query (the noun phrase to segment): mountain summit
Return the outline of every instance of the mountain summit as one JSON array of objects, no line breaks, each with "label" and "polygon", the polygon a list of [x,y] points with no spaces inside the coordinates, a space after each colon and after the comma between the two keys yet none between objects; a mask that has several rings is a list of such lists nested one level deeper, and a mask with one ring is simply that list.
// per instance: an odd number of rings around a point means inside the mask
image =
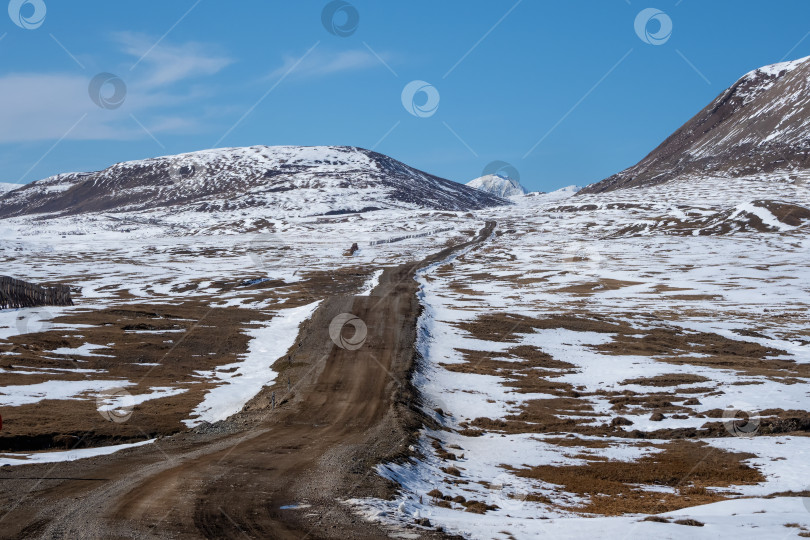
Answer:
[{"label": "mountain summit", "polygon": [[603,192],[623,188],[659,184],[683,175],[698,174],[736,177],[762,172],[787,171],[808,168],[810,151],[810,56],[802,59],[766,66],[747,73],[674,133],[636,165],[582,190],[579,194]]},{"label": "mountain summit", "polygon": [[527,193],[525,189],[518,181],[502,175],[494,174],[490,174],[474,179],[465,185],[501,198],[506,198],[523,195]]},{"label": "mountain summit", "polygon": [[465,211],[508,203],[500,198],[418,170],[382,154],[355,147],[254,146],[243,148],[227,148],[120,163],[98,172],[62,174],[32,183],[0,196],[0,218],[37,214],[64,216],[100,212],[141,212],[172,207],[172,212],[196,213],[224,212],[228,213],[295,216],[352,213],[389,208]]}]

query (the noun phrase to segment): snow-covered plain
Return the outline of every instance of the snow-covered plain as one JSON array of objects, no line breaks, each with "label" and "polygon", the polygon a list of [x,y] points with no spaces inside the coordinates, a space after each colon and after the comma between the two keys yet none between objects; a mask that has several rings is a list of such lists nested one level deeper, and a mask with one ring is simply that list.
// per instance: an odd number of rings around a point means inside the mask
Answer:
[{"label": "snow-covered plain", "polygon": [[[94,408],[103,392],[122,388],[135,411],[134,422],[141,411],[164,406],[172,400],[188,401],[188,392],[198,392],[200,400],[189,408],[182,423],[189,427],[228,418],[277,376],[270,366],[290,348],[301,324],[330,292],[323,284],[341,280],[331,274],[355,274],[356,285],[345,292],[367,295],[377,283],[384,267],[423,258],[443,244],[467,239],[483,223],[465,212],[383,211],[352,215],[293,217],[270,216],[259,208],[248,221],[265,220],[263,228],[244,233],[232,230],[200,231],[159,223],[132,223],[129,212],[92,214],[39,221],[26,217],[1,220],[0,258],[4,273],[38,283],[61,282],[77,287],[74,306],[0,310],[0,383],[0,407],[10,429],[18,407],[46,406],[56,411],[61,403],[89,402]],[[201,352],[215,365],[151,382],[144,378],[166,367],[161,362],[132,364],[124,373],[116,352],[117,338],[97,336],[105,325],[67,323],[63,321],[123,307],[136,310],[140,306],[179,306],[197,302],[210,309],[243,309],[257,314],[239,329],[248,339],[246,352],[234,361],[216,361],[220,344],[211,342],[210,352]],[[191,331],[206,332],[204,319],[158,319],[158,327],[128,327],[122,333],[140,337],[159,336],[168,355]],[[72,339],[70,344],[53,345],[38,353],[38,365],[26,364],[20,351],[43,331]],[[221,222],[231,224],[245,217],[241,212],[228,214],[189,213],[171,216],[173,220],[205,229]],[[87,422],[103,421],[103,415],[88,415]],[[94,455],[80,452],[65,454],[68,458]],[[324,276],[316,285],[309,284],[311,276]],[[354,242],[360,249],[348,257],[347,253]],[[99,368],[88,369],[89,361],[98,362]],[[408,237],[389,244],[383,241]]]},{"label": "snow-covered plain", "polygon": [[[59,367],[26,370],[14,365],[15,377],[30,375],[33,382],[0,389],[5,405],[44,397],[40,383],[60,387],[59,399],[93,399],[108,384],[129,389],[129,379],[116,379],[103,369],[82,371],[82,358],[108,354],[89,328],[53,321],[67,314],[125,305],[179,304],[197,298],[217,307],[241,307],[267,316],[265,323],[244,325],[243,332],[250,337],[249,352],[238,361],[195,373],[196,381],[175,381],[178,392],[201,382],[212,385],[185,423],[220,419],[235,411],[257,390],[275,378],[269,365],[286,351],[285,341],[327,291],[308,288],[306,276],[347,271],[359,275],[355,293],[369,294],[383,267],[423,258],[447,243],[468,239],[488,218],[498,221],[496,233],[482,246],[425,270],[419,277],[424,311],[419,322],[419,347],[423,358],[415,382],[422,394],[424,412],[436,421],[424,430],[409,462],[380,464],[378,472],[402,485],[397,499],[350,501],[364,516],[396,527],[422,519],[469,538],[604,537],[785,538],[810,528],[810,511],[802,498],[783,495],[807,490],[809,439],[797,435],[715,436],[702,438],[708,448],[752,454],[744,462],[763,474],[762,482],[705,487],[729,500],[659,514],[671,523],[643,522],[647,513],[607,516],[582,511],[599,493],[569,491],[564,486],[522,474],[536,466],[584,467],[597,462],[634,463],[666,452],[662,430],[695,429],[724,419],[702,414],[711,410],[744,410],[757,420],[769,409],[808,411],[807,366],[810,362],[808,223],[790,225],[755,201],[768,200],[808,206],[808,184],[773,175],[759,178],[686,180],[656,187],[577,197],[575,188],[514,198],[515,206],[472,212],[439,212],[391,209],[344,215],[268,215],[266,208],[160,214],[153,222],[136,212],[83,214],[40,222],[23,217],[1,220],[3,272],[39,282],[63,281],[82,288],[74,307],[0,311],[0,344],[46,329],[83,332],[86,345],[47,351]],[[449,370],[485,360],[519,364],[514,349],[538,350],[566,367],[534,377],[572,388],[586,407],[557,413],[579,428],[598,428],[620,415],[647,439],[619,433],[549,432],[532,426],[506,431],[475,420],[511,421],[529,406],[561,398],[547,387],[521,390],[505,366],[486,372]],[[684,337],[700,335],[781,351],[771,359],[788,361],[777,370],[709,362],[717,353]],[[480,317],[501,315],[543,321],[562,315],[613,326],[617,331],[520,325],[487,340],[468,331]],[[611,400],[624,391],[643,398],[664,393],[696,398],[697,404],[678,403],[679,412],[653,421],[650,408],[633,402],[618,412]],[[678,337],[667,351],[630,346],[657,330]],[[457,501],[440,506],[429,491],[489,504],[484,514],[468,512]],[[636,488],[652,496],[678,494],[678,485],[642,484]],[[662,387],[649,382],[663,375],[698,379]],[[259,299],[248,285],[273,282],[272,294]],[[756,216],[766,229],[735,229]],[[437,452],[435,442],[459,457],[450,463]],[[701,527],[673,523],[687,517],[705,524]],[[447,473],[448,464],[457,466],[459,475]],[[377,241],[413,236],[390,244]],[[728,223],[734,231],[717,234]],[[221,288],[223,279],[238,286]],[[360,250],[347,256],[353,242]]]},{"label": "snow-covered plain", "polygon": [[[757,423],[765,410],[810,411],[809,373],[800,367],[810,363],[810,242],[808,222],[791,227],[751,201],[775,200],[807,207],[810,196],[805,184],[775,176],[760,178],[686,180],[655,187],[565,199],[556,195],[523,198],[514,208],[476,214],[498,220],[498,229],[487,245],[421,275],[420,351],[424,360],[415,382],[423,394],[425,412],[445,428],[425,430],[410,462],[382,464],[378,472],[403,486],[394,501],[350,500],[367,518],[399,526],[426,518],[431,524],[469,538],[608,537],[641,538],[787,538],[810,530],[810,499],[799,497],[760,498],[782,493],[810,494],[810,437],[757,434]],[[604,425],[619,414],[632,424],[624,429],[642,432],[702,427],[709,422],[723,422],[730,432],[699,439],[714,448],[758,456],[743,461],[763,474],[765,482],[705,488],[730,499],[667,513],[663,500],[658,514],[671,523],[642,522],[647,513],[604,518],[583,510],[599,492],[581,493],[523,475],[533,467],[581,465],[603,461],[635,462],[651,452],[662,452],[672,438],[572,434],[562,447],[557,441],[566,431],[528,428],[523,433],[485,427],[473,436],[463,433],[478,418],[512,421],[530,404],[554,403],[552,398],[516,387],[508,369],[500,368],[503,374],[447,369],[486,361],[515,362],[514,347],[533,347],[570,367],[544,376],[573,388],[590,407],[558,414],[582,427]],[[714,365],[702,360],[712,355],[673,343],[670,350],[627,354],[609,347],[619,335],[610,332],[559,328],[527,328],[523,324],[485,340],[470,334],[464,325],[498,313],[542,319],[564,315],[598,320],[629,329],[629,336],[641,339],[662,327],[672,334],[706,334],[783,351],[771,359],[792,361],[781,374],[721,362]],[[765,233],[752,229],[724,234],[672,234],[652,228],[631,228],[638,223],[659,223],[701,213],[723,214],[738,225],[745,209],[769,226]],[[681,406],[683,412],[652,420],[650,407],[630,405],[618,413],[612,397],[627,392],[640,396],[695,397]],[[462,504],[427,495],[437,489],[445,499],[461,497],[499,507],[482,514],[468,512]],[[747,412],[751,431],[734,432],[733,416],[707,417],[705,411]],[[687,474],[675,485],[639,485],[643,493],[676,493],[694,480]],[[663,387],[653,385],[654,377],[700,377]],[[459,458],[447,461],[436,449],[437,440],[443,453],[450,449]],[[673,523],[687,517],[701,522],[701,527]],[[470,359],[470,351],[486,354]]]}]

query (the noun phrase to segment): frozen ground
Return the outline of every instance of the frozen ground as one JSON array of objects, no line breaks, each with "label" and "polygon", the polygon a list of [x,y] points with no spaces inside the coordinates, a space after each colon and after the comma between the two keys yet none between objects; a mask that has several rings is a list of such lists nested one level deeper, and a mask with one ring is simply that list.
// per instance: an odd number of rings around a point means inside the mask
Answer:
[{"label": "frozen ground", "polygon": [[[133,224],[125,212],[112,219],[105,213],[53,219],[41,223],[31,217],[0,220],[3,273],[39,283],[59,282],[73,285],[75,306],[0,310],[0,405],[5,423],[2,435],[24,441],[44,434],[69,433],[74,444],[114,444],[159,436],[227,418],[278,377],[271,365],[286,354],[303,323],[322,299],[335,294],[370,294],[384,267],[422,258],[446,243],[465,239],[482,224],[471,214],[387,210],[362,214],[265,220],[264,227],[251,232],[196,232],[163,224]],[[135,411],[125,422],[110,422],[98,398],[106,392],[120,394]],[[172,216],[175,221],[216,220],[217,216],[196,213]],[[38,450],[25,441],[24,450]]]},{"label": "frozen ground", "polygon": [[[138,402],[130,426],[171,406],[174,430],[225,417],[276,376],[269,366],[287,350],[289,339],[317,302],[331,294],[369,294],[383,267],[424,257],[447,243],[469,237],[487,218],[498,221],[496,233],[485,245],[425,271],[419,278],[424,312],[419,322],[419,346],[423,359],[415,379],[429,423],[407,461],[379,465],[378,472],[402,485],[397,499],[351,501],[364,516],[396,526],[426,522],[472,538],[597,537],[786,538],[810,530],[807,419],[810,354],[808,225],[801,212],[810,199],[806,182],[773,177],[730,180],[710,178],[595,196],[573,197],[575,190],[518,198],[515,206],[471,213],[386,210],[349,215],[282,218],[238,213],[163,215],[150,223],[141,216],[94,214],[36,222],[27,217],[1,220],[3,272],[37,282],[62,281],[78,287],[75,307],[0,312],[0,404],[7,431],[49,410],[75,412],[78,402],[87,406],[74,416],[102,423],[97,394],[113,387],[125,388]],[[16,459],[59,459],[22,451]],[[186,364],[168,362],[184,348]],[[220,341],[235,342],[233,350],[221,348]],[[129,436],[148,439],[146,431]]]},{"label": "frozen ground", "polygon": [[[424,313],[420,322],[420,349],[425,359],[416,381],[423,394],[425,412],[438,423],[425,431],[410,461],[380,465],[379,473],[403,485],[397,500],[351,501],[370,518],[401,524],[424,520],[470,538],[600,537],[725,538],[792,538],[810,528],[810,467],[810,438],[805,437],[810,407],[810,322],[806,316],[810,300],[810,244],[807,221],[791,224],[790,216],[751,203],[763,200],[808,207],[807,185],[776,177],[764,179],[714,179],[561,200],[527,198],[516,208],[477,215],[498,219],[498,231],[487,245],[421,276]],[[703,232],[694,216],[708,216],[734,224],[727,232],[715,222]],[[629,471],[627,480],[609,478],[610,470]],[[646,515],[659,515],[671,523],[641,522]],[[702,527],[674,523],[687,517],[700,522]],[[762,499],[782,493],[798,496]],[[709,467],[735,474],[713,474]],[[798,424],[805,430],[787,434]]]}]

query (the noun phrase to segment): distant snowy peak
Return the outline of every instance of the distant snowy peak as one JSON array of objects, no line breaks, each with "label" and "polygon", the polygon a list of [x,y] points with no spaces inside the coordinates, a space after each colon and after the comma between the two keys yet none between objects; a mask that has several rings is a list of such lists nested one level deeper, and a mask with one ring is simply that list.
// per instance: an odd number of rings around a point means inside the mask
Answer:
[{"label": "distant snowy peak", "polygon": [[810,169],[810,78],[810,56],[794,61],[777,63],[754,70],[744,75],[637,164],[613,176],[583,189],[581,194],[602,192],[623,188],[659,184],[680,177],[698,176],[737,177],[761,173],[782,172],[787,173]]},{"label": "distant snowy peak", "polygon": [[246,215],[276,215],[297,216],[352,213],[389,208],[465,211],[506,204],[503,199],[415,169],[382,154],[354,147],[253,146],[245,148],[226,148],[120,163],[98,172],[63,174],[35,182],[13,192],[0,195],[0,218],[34,214],[69,215],[104,212],[143,212],[161,208],[183,213],[218,212]]},{"label": "distant snowy peak", "polygon": [[19,188],[23,186],[23,184],[11,183],[4,183],[0,182],[0,193],[5,193]]},{"label": "distant snowy peak", "polygon": [[494,174],[490,174],[475,179],[465,184],[470,187],[502,198],[506,198],[524,195],[527,193],[521,184],[516,180],[500,175]]}]

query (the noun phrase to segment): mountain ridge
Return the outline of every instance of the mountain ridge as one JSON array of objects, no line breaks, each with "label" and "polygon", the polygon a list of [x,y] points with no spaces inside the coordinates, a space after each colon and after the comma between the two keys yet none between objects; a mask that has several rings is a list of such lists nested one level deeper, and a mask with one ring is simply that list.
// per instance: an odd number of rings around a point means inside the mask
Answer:
[{"label": "mountain ridge", "polygon": [[382,208],[409,208],[462,211],[474,210],[510,203],[491,195],[416,169],[382,154],[356,147],[318,146],[252,146],[201,151],[118,163],[100,171],[84,173],[64,173],[40,180],[0,196],[0,218],[37,214],[64,216],[89,213],[122,211],[137,212],[169,207],[205,212],[266,208],[300,215],[305,214],[359,212]]},{"label": "mountain ridge", "polygon": [[789,172],[810,167],[810,139],[805,135],[810,127],[810,56],[796,60],[767,65],[746,73],[636,164],[580,191],[581,195],[663,183],[685,175],[707,175],[739,177],[758,173]]}]

